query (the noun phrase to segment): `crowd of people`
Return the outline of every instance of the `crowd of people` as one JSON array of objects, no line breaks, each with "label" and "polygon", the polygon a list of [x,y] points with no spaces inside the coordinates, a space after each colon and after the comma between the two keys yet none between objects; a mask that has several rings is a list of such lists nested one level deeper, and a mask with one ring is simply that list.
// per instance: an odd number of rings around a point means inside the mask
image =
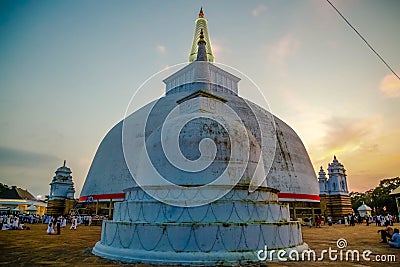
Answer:
[{"label": "crowd of people", "polygon": [[69,216],[68,218],[63,216],[60,216],[56,218],[49,216],[43,215],[45,216],[44,221],[43,223],[47,223],[48,226],[47,231],[48,234],[60,234],[61,228],[65,228],[67,225],[67,223],[71,223],[70,230],[76,230],[79,225],[91,226],[93,221],[94,220],[98,221],[107,220],[107,216],[103,217],[97,216],[92,216],[88,215],[82,216]]},{"label": "crowd of people", "polygon": [[0,215],[0,230],[20,230],[28,229],[30,228],[25,225],[28,224],[32,224],[39,223],[41,219],[39,215],[27,214],[23,214],[19,215]]},{"label": "crowd of people", "polygon": [[[315,226],[319,228],[320,228],[324,219],[323,216],[319,215],[316,215],[314,221]],[[308,226],[311,228],[313,225],[313,221],[312,217],[310,217],[305,220],[306,221]]]},{"label": "crowd of people", "polygon": [[[400,219],[398,215],[392,215],[388,214],[384,215],[378,215],[372,216],[370,215],[362,216],[355,214],[347,214],[344,218],[337,221],[337,224],[343,224],[346,226],[355,226],[356,222],[358,224],[366,223],[367,227],[374,222],[376,226],[384,226],[385,228],[377,231],[381,234],[382,243],[388,243],[390,247],[400,248],[400,238],[399,229],[391,227],[396,223],[399,223],[399,219]],[[313,225],[318,228],[324,223],[326,223],[330,226],[334,225],[333,224],[332,217],[328,216],[326,221],[322,215],[316,215],[314,219],[311,217],[306,218],[307,225],[311,228]]]},{"label": "crowd of people", "polygon": [[101,222],[103,220],[107,220],[107,216],[104,217],[87,215],[83,216],[61,216],[55,217],[48,215],[39,216],[39,215],[20,214],[18,215],[0,215],[0,230],[30,230],[29,224],[36,224],[38,223],[47,224],[47,234],[60,234],[62,228],[66,228],[68,223],[71,223],[70,230],[76,230],[79,225],[83,225],[88,226],[92,225],[93,221],[97,222]]},{"label": "crowd of people", "polygon": [[[65,228],[67,225],[67,218],[63,216],[60,216],[55,219],[55,218],[50,216],[46,216],[45,220],[48,226],[47,230],[47,234],[55,234],[59,235],[61,231],[61,228]],[[76,223],[77,220],[74,216],[71,220],[71,225],[72,225],[70,229],[72,229],[76,230],[76,229],[77,224]]]},{"label": "crowd of people", "polygon": [[389,214],[386,215],[379,215],[372,217],[371,215],[371,221],[376,223],[375,224],[378,226],[384,226],[387,224],[393,226],[394,221],[395,222],[399,223],[400,221],[399,215],[396,216],[396,215],[393,216]]},{"label": "crowd of people", "polygon": [[358,224],[362,224],[364,221],[368,227],[370,223],[371,224],[375,223],[376,226],[385,226],[388,222],[388,224],[393,226],[393,223],[397,222],[398,224],[399,222],[399,216],[387,214],[385,215],[374,215],[376,216],[368,215],[362,216],[354,214],[350,214],[346,216],[344,216],[343,220],[339,220],[338,224],[343,224],[351,226],[355,226],[356,222]]}]

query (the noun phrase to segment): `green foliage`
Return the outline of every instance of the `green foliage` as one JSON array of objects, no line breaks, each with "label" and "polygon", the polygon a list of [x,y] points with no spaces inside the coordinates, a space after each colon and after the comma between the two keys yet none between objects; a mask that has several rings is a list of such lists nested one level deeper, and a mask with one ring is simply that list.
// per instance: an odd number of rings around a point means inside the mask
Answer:
[{"label": "green foliage", "polygon": [[367,195],[365,194],[367,193],[352,192],[349,194],[351,199],[352,209],[355,211],[357,211],[357,208],[363,204],[363,202],[368,205],[369,205],[367,200],[366,202]]},{"label": "green foliage", "polygon": [[[364,202],[373,209],[373,213],[380,214],[384,214],[388,213],[393,214],[398,214],[395,198],[389,194],[395,189],[400,186],[400,177],[385,179],[381,180],[378,186],[363,193],[357,192],[351,192],[350,194],[352,205],[353,210],[356,211],[359,206]],[[386,207],[386,211],[384,211],[384,207]]]},{"label": "green foliage", "polygon": [[9,189],[10,187],[8,185],[0,183],[0,194]]}]

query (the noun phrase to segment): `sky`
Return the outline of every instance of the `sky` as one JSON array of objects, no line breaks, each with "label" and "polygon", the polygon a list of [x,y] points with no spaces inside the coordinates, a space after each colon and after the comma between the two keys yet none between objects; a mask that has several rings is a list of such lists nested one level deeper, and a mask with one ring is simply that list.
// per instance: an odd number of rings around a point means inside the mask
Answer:
[{"label": "sky", "polygon": [[[216,61],[234,67],[249,76],[258,86],[267,99],[272,112],[291,126],[299,135],[306,147],[316,172],[323,166],[325,170],[335,154],[347,170],[349,190],[354,191],[365,191],[378,185],[380,179],[400,176],[400,82],[342,19],[327,2],[322,0],[286,1],[103,1],[37,1],[1,0],[0,5],[0,182],[25,188],[35,195],[48,195],[54,171],[66,160],[71,169],[78,197],[98,146],[108,131],[123,118],[130,99],[135,91],[147,78],[166,67],[187,61],[192,42],[196,19],[201,5],[204,11]],[[400,71],[400,15],[400,0],[330,0],[392,67],[399,75]]]}]

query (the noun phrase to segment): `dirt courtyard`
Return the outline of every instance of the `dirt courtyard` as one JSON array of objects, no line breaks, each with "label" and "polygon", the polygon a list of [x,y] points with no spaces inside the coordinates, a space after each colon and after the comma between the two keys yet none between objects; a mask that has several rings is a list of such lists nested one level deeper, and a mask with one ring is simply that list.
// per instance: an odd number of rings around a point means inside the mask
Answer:
[{"label": "dirt courtyard", "polygon": [[[100,238],[101,226],[80,226],[74,231],[67,228],[62,230],[60,235],[47,235],[46,230],[47,226],[42,224],[30,225],[31,230],[24,230],[20,231],[16,230],[0,231],[0,266],[129,266],[146,267],[151,265],[141,264],[125,264],[100,258],[91,254],[91,249]],[[320,228],[313,228],[303,227],[303,238],[305,242],[309,244],[310,248],[316,251],[317,259],[321,254],[322,250],[331,248],[339,250],[336,243],[339,238],[345,238],[348,246],[341,250],[358,250],[360,253],[360,261],[349,262],[343,261],[330,261],[327,253],[323,261],[301,262],[285,262],[269,263],[261,262],[250,266],[339,266],[343,267],[348,266],[400,266],[400,249],[391,248],[386,244],[379,243],[380,241],[377,230],[382,228],[374,225],[366,226],[365,224],[352,227],[343,225],[323,226]],[[372,253],[369,255],[370,261],[366,261],[362,260],[362,252],[369,249]],[[388,255],[394,255],[396,262],[388,262],[389,258]],[[378,262],[379,258],[387,258],[386,262]],[[398,223],[394,227],[400,228]]]}]

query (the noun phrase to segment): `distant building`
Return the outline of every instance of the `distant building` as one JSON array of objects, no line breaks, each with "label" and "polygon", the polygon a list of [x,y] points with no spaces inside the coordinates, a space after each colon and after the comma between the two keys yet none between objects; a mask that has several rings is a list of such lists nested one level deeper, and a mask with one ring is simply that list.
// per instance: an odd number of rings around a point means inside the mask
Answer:
[{"label": "distant building", "polygon": [[335,220],[343,219],[344,216],[353,213],[352,207],[347,184],[347,178],[346,171],[343,165],[337,160],[336,156],[334,156],[333,162],[328,165],[328,178],[321,165],[318,178],[320,190],[320,194],[321,212],[326,216],[331,216]]},{"label": "distant building", "polygon": [[66,162],[64,159],[64,163],[63,166],[57,169],[55,173],[57,174],[53,177],[52,183],[51,181],[50,186],[51,186],[50,191],[49,200],[53,200],[58,199],[62,200],[67,199],[73,199],[75,194],[74,183],[73,184],[71,173],[72,173],[71,169],[66,166]]},{"label": "distant building", "polygon": [[42,215],[46,213],[46,209],[47,205],[45,202],[37,200],[31,193],[26,190],[19,188],[16,186],[11,186],[13,187],[3,190],[0,194],[0,214],[11,214],[28,213],[32,213]]},{"label": "distant building", "polygon": [[74,185],[71,174],[72,173],[71,169],[66,166],[66,162],[64,159],[64,164],[56,170],[55,175],[52,180],[50,184],[50,192],[48,204],[48,214],[57,216],[63,214],[68,214],[73,207],[74,201],[74,196],[75,192]]}]

